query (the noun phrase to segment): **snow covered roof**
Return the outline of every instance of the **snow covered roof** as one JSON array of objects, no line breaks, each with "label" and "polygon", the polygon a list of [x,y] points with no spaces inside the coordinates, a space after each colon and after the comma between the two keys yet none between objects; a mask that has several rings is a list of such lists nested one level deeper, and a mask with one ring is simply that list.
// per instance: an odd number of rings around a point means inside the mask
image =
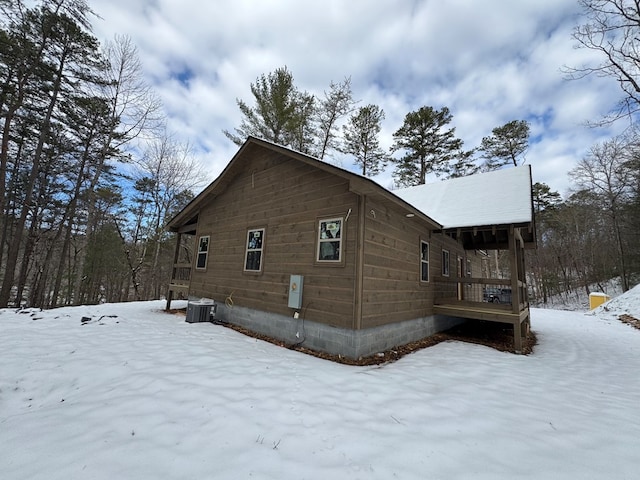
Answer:
[{"label": "snow covered roof", "polygon": [[532,204],[531,177],[530,165],[525,165],[422,185],[395,190],[394,194],[439,223],[446,229],[452,228],[529,223],[533,221]]}]

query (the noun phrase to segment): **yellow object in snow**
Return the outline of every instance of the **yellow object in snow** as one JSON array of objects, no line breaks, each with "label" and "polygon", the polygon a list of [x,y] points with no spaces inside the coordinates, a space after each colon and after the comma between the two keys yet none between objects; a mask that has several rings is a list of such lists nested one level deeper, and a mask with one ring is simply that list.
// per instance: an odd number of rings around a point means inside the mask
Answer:
[{"label": "yellow object in snow", "polygon": [[592,310],[596,308],[606,302],[610,300],[609,296],[603,293],[590,293],[589,298],[590,310]]}]

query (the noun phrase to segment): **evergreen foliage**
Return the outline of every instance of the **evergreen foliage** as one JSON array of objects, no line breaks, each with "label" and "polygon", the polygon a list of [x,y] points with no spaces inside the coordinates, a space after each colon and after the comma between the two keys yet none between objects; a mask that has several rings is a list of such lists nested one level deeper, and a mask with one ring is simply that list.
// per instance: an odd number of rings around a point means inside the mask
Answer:
[{"label": "evergreen foliage", "polygon": [[[162,254],[171,241],[162,228],[168,216],[192,196],[193,183],[185,180],[194,170],[186,154],[171,141],[167,143],[165,163],[155,165],[152,193],[165,192],[151,197],[154,207],[148,210],[146,220],[155,226],[138,236],[130,235],[135,217],[127,213],[127,204],[136,200],[127,197],[134,189],[127,186],[136,179],[124,177],[121,162],[136,158],[140,151],[128,147],[142,133],[151,136],[162,122],[160,103],[141,77],[140,64],[135,49],[126,37],[118,37],[103,49],[91,32],[92,12],[84,0],[42,0],[37,3],[20,0],[0,0],[0,273],[0,306],[25,305],[41,307],[159,297],[167,288],[171,257]],[[125,260],[144,250],[147,254],[135,256],[140,265],[135,278]],[[167,176],[172,179],[171,188],[163,190]],[[146,287],[138,296],[139,284]]]},{"label": "evergreen foliage", "polygon": [[486,171],[499,169],[506,165],[512,164],[513,166],[517,166],[523,162],[523,156],[527,149],[529,144],[530,127],[527,121],[523,120],[513,120],[500,127],[497,127],[492,130],[492,135],[483,138],[479,149],[483,154],[485,161],[482,169]]},{"label": "evergreen foliage", "polygon": [[385,118],[384,111],[377,106],[371,104],[360,108],[351,116],[348,123],[343,127],[344,133],[344,143],[341,151],[347,154],[352,155],[354,159],[354,163],[360,167],[360,173],[364,176],[373,176],[379,174],[387,163],[387,156],[384,150],[380,147],[378,138],[381,128],[381,121]]},{"label": "evergreen foliage", "polygon": [[428,173],[434,173],[439,176],[449,172],[451,161],[459,158],[463,142],[455,136],[455,128],[446,128],[454,118],[447,107],[437,110],[428,105],[406,115],[403,125],[393,134],[394,142],[391,148],[392,152],[403,151],[403,157],[391,160],[396,164],[394,175],[395,183],[401,186],[407,186],[424,184]]}]

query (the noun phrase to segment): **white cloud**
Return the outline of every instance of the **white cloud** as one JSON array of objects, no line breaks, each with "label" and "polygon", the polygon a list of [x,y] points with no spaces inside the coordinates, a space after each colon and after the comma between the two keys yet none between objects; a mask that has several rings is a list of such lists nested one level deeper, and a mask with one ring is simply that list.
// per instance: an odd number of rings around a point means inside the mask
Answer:
[{"label": "white cloud", "polygon": [[[584,121],[599,117],[612,107],[619,94],[616,83],[605,79],[564,80],[563,66],[578,66],[594,58],[591,52],[575,49],[571,31],[579,21],[577,1],[571,0],[523,0],[519,2],[455,0],[446,2],[422,1],[286,1],[220,0],[213,2],[157,0],[142,2],[127,0],[92,0],[92,7],[104,20],[94,22],[99,40],[111,39],[115,33],[129,35],[137,46],[147,77],[162,98],[169,117],[169,127],[193,145],[207,150],[200,155],[213,175],[219,173],[237,149],[221,132],[236,127],[240,121],[236,98],[252,102],[249,86],[260,75],[285,65],[293,72],[297,87],[319,95],[333,82],[350,75],[355,96],[362,104],[375,103],[385,110],[381,143],[386,149],[391,145],[393,132],[400,126],[406,114],[423,106],[450,107],[457,134],[465,141],[465,148],[473,148],[494,128],[517,118],[532,122],[532,145],[526,159],[533,165],[534,180],[547,182],[553,189],[564,191],[568,183],[566,173],[594,142],[615,132],[585,128]],[[381,177],[390,179],[390,170]]]}]

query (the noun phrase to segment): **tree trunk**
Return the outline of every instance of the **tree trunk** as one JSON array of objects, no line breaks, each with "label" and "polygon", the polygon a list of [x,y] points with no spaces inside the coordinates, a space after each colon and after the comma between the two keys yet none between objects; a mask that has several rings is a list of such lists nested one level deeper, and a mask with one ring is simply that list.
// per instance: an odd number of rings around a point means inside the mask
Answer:
[{"label": "tree trunk", "polygon": [[49,134],[54,109],[56,105],[61,88],[66,57],[67,52],[65,51],[61,58],[56,74],[50,101],[44,118],[42,124],[37,146],[33,158],[33,163],[26,187],[24,204],[17,222],[13,241],[9,245],[7,255],[7,261],[5,267],[5,277],[0,290],[0,308],[7,307],[10,298],[11,290],[14,284],[16,268],[20,246],[28,215],[32,208],[31,204],[34,198],[34,189],[37,178],[40,172],[40,164],[42,159],[45,142]]}]

